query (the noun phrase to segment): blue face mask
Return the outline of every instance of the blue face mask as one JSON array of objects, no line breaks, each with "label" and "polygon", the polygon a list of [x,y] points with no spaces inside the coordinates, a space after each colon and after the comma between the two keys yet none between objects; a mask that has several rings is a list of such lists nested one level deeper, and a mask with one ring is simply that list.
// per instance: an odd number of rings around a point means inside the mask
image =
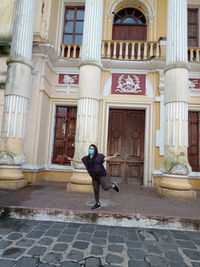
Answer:
[{"label": "blue face mask", "polygon": [[89,149],[88,152],[90,154],[94,154],[94,150],[93,149]]}]

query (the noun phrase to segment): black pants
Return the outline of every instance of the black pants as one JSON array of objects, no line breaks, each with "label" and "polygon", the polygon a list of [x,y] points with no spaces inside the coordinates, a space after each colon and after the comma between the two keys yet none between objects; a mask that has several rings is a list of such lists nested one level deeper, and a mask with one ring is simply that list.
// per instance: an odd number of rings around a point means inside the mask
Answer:
[{"label": "black pants", "polygon": [[103,177],[98,177],[92,178],[92,182],[93,186],[94,194],[96,202],[97,203],[99,203],[99,192],[100,184],[105,191],[112,189],[110,188],[113,188],[112,185],[107,183],[107,177],[105,176],[101,176]]}]

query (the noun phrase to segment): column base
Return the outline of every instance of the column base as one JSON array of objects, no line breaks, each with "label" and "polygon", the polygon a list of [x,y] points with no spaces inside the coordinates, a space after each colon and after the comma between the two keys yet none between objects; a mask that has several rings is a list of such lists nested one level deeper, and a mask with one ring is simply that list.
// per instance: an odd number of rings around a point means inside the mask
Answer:
[{"label": "column base", "polygon": [[196,198],[196,192],[192,190],[192,186],[189,182],[189,178],[185,177],[182,177],[174,175],[164,175],[164,176],[157,187],[156,186],[156,191],[162,198],[173,199],[191,199],[195,200]]},{"label": "column base", "polygon": [[18,189],[25,187],[28,183],[26,179],[21,179],[19,180],[0,180],[0,189],[11,189],[15,190]]},{"label": "column base", "polygon": [[74,172],[70,180],[70,183],[67,184],[67,189],[66,187],[67,192],[72,193],[93,193],[93,192],[92,180],[88,173],[82,172]]}]

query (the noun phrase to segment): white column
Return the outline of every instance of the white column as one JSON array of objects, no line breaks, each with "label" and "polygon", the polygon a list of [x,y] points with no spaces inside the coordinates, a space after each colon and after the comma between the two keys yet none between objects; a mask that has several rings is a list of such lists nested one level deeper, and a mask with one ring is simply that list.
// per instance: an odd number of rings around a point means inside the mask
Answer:
[{"label": "white column", "polygon": [[162,180],[159,185],[160,187],[159,192],[163,197],[172,198],[190,198],[194,199],[197,195],[191,189],[191,185],[187,179],[191,168],[188,163],[187,151],[188,145],[188,111],[189,91],[187,57],[187,0],[168,0],[168,13],[167,46],[167,54],[166,56],[167,66],[165,70],[165,136],[164,143],[165,147],[164,158],[160,168],[163,174]]},{"label": "white column", "polygon": [[[78,112],[76,128],[75,149],[75,158],[81,158],[88,153],[88,148],[91,143],[97,144],[98,139],[99,109],[99,105],[101,81],[101,53],[102,31],[102,23],[103,1],[95,0],[86,0],[84,24],[82,54],[80,68],[80,80],[79,78],[80,87],[78,105]],[[82,164],[73,164],[76,169],[71,178],[71,183],[67,185],[67,191],[72,192],[92,192],[91,179],[88,174],[81,172],[80,168],[84,168]]]},{"label": "white column", "polygon": [[83,41],[81,62],[80,69],[80,88],[78,106],[78,112],[76,132],[76,141],[75,156],[80,158],[82,156],[87,152],[89,144],[93,143],[97,144],[98,136],[98,121],[99,103],[101,80],[101,52],[102,30],[102,23],[103,1],[95,0],[86,0],[85,13],[83,36]]},{"label": "white column", "polygon": [[[1,134],[1,145],[0,149],[3,155],[0,159],[0,164],[19,165],[24,162],[23,149],[23,140],[25,132],[25,124],[31,88],[32,53],[33,31],[34,20],[35,0],[17,0],[15,8],[13,32],[10,56],[7,61],[8,66],[8,70],[5,94],[5,101],[3,119]],[[15,179],[12,176],[11,179]],[[3,175],[1,175],[2,180]]]},{"label": "white column", "polygon": [[168,7],[167,28],[167,55],[166,57],[167,65],[174,63],[181,62],[187,62],[187,8],[187,0],[168,0]]},{"label": "white column", "polygon": [[101,52],[102,30],[102,17],[103,5],[103,1],[95,0],[86,0],[85,13],[84,24],[83,37],[82,60],[83,61],[92,61],[90,60],[99,62],[101,59]]}]

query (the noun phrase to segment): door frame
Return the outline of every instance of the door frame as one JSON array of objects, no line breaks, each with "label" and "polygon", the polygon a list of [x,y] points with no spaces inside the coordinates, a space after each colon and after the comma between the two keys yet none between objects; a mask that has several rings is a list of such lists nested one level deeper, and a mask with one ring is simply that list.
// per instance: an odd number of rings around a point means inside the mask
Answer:
[{"label": "door frame", "polygon": [[103,144],[103,136],[105,136],[105,140],[103,150],[105,154],[107,153],[108,139],[109,117],[109,113],[110,109],[120,109],[141,110],[145,110],[145,122],[144,143],[144,159],[143,180],[143,186],[153,186],[152,177],[152,173],[153,167],[152,169],[153,157],[153,141],[152,137],[153,137],[152,133],[153,125],[152,126],[153,103],[151,102],[139,102],[135,103],[131,102],[113,101],[111,102],[104,101],[106,106],[103,110],[103,118],[105,118],[105,124],[103,119],[102,123],[103,123],[102,127],[102,131],[103,133],[104,124],[105,126],[106,124],[105,135],[101,133],[101,144]]},{"label": "door frame", "polygon": [[[191,104],[188,105],[188,114],[189,112],[189,111],[193,111],[200,112],[200,108],[199,105]],[[194,179],[199,179],[200,177],[200,172],[191,171],[189,175],[189,177],[193,178]]]},{"label": "door frame", "polygon": [[50,132],[49,136],[48,149],[47,156],[48,154],[47,163],[47,168],[50,169],[68,169],[72,170],[72,168],[71,166],[67,166],[55,164],[52,163],[53,152],[54,146],[54,142],[55,132],[54,130],[56,122],[55,113],[56,115],[56,106],[77,106],[77,100],[72,101],[74,100],[65,101],[67,100],[61,101],[53,100],[51,101],[50,118],[50,124],[49,128]]}]

